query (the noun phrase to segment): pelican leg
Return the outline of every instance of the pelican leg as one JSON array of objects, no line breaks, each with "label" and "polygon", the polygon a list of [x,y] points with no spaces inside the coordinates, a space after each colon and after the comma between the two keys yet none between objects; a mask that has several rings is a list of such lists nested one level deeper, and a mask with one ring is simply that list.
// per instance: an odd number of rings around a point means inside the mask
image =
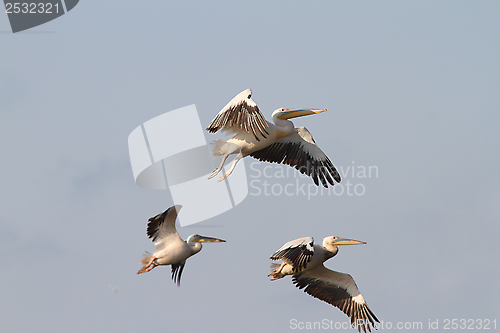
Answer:
[{"label": "pelican leg", "polygon": [[136,273],[139,274],[143,273],[148,272],[157,266],[159,265],[153,263],[149,265],[144,266]]},{"label": "pelican leg", "polygon": [[282,262],[280,266],[275,270],[268,274],[268,278],[270,276],[272,276],[271,281],[284,277],[284,275],[280,273],[286,264],[285,262]]},{"label": "pelican leg", "polygon": [[233,162],[233,163],[230,169],[223,174],[224,175],[219,178],[218,182],[220,182],[226,178],[231,174],[235,167],[238,161],[243,158],[241,151],[240,152]]},{"label": "pelican leg", "polygon": [[138,274],[144,273],[149,271],[158,266],[154,261],[156,258],[153,256],[152,256],[150,261],[140,269],[137,273]]},{"label": "pelican leg", "polygon": [[210,179],[217,175],[221,170],[226,160],[230,154],[228,152],[226,155],[225,153],[220,164],[211,174],[208,178],[209,179]]}]

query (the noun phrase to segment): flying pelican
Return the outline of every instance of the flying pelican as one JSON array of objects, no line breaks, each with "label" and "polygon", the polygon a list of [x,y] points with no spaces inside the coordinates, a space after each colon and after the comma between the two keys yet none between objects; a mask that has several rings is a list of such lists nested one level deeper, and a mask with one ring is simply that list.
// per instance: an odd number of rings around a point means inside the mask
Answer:
[{"label": "flying pelican", "polygon": [[310,132],[304,127],[296,127],[287,119],[324,112],[327,109],[291,109],[281,108],[274,111],[272,117],[274,124],[266,121],[256,104],[251,98],[252,91],[248,89],[235,96],[217,115],[206,129],[210,133],[215,133],[222,129],[229,134],[237,134],[228,141],[218,140],[213,141],[213,157],[223,156],[220,164],[209,177],[209,180],[220,172],[228,156],[232,154],[238,154],[229,170],[220,177],[219,182],[231,174],[240,159],[249,155],[261,161],[281,163],[294,167],[302,173],[312,177],[315,184],[319,185],[318,177],[324,187],[328,187],[328,183],[334,186],[334,181],[341,182],[341,177],[330,160],[316,144]]},{"label": "flying pelican", "polygon": [[171,265],[171,272],[173,281],[179,286],[182,273],[185,265],[186,259],[198,253],[202,248],[202,242],[225,242],[225,240],[209,237],[202,236],[195,234],[188,237],[186,241],[182,240],[176,230],[175,225],[175,221],[178,213],[182,206],[176,205],[169,208],[164,212],[149,219],[147,234],[155,244],[154,254],[146,254],[141,262],[144,266],[136,274],[147,272],[159,265]]},{"label": "flying pelican", "polygon": [[312,237],[304,237],[286,243],[269,258],[273,261],[282,260],[281,265],[272,263],[272,268],[276,268],[267,276],[272,276],[271,280],[279,279],[292,274],[292,282],[300,289],[306,288],[303,290],[310,295],[337,307],[350,318],[352,326],[358,325],[358,331],[371,332],[371,328],[375,325],[374,321],[380,322],[367,305],[359,291],[353,278],[349,275],[327,269],[323,264],[327,260],[335,256],[338,252],[338,245],[348,245],[367,244],[361,241],[330,236],[323,239],[323,246],[315,245]]}]

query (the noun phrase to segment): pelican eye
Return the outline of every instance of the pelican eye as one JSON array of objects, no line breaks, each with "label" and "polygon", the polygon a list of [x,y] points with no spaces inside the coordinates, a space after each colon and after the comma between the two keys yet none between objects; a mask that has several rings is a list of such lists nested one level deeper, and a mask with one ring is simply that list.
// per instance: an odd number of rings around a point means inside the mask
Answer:
[{"label": "pelican eye", "polygon": [[247,98],[250,99],[251,97],[251,93],[250,96],[249,94]]}]

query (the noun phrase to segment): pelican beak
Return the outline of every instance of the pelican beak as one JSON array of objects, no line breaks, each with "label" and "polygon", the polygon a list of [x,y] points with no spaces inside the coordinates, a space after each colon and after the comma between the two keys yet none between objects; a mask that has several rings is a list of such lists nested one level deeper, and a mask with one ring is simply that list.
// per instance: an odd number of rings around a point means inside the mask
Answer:
[{"label": "pelican beak", "polygon": [[365,244],[367,243],[362,241],[356,240],[343,238],[339,238],[332,242],[332,245],[358,245]]},{"label": "pelican beak", "polygon": [[287,119],[315,114],[321,113],[327,111],[326,109],[289,109],[285,111],[283,111],[278,115],[278,119],[286,120]]},{"label": "pelican beak", "polygon": [[226,241],[221,239],[210,237],[205,236],[201,236],[195,241],[200,242],[226,242]]}]

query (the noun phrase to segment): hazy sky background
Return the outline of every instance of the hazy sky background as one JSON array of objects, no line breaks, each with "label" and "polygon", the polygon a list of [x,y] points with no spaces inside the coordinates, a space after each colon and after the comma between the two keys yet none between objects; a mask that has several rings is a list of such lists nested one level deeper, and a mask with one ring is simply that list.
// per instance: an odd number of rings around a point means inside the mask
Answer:
[{"label": "hazy sky background", "polygon": [[[494,1],[276,2],[242,2],[84,1],[63,17],[22,33],[11,34],[6,13],[0,16],[0,152],[1,156],[0,193],[0,324],[2,332],[290,332],[290,320],[346,322],[348,318],[337,309],[294,288],[290,278],[269,282],[269,256],[288,240],[312,235],[318,243],[326,236],[334,235],[366,241],[368,245],[341,247],[338,256],[327,262],[326,267],[352,274],[372,311],[384,322],[422,322],[426,332],[429,320],[443,325],[445,319],[495,319],[500,327],[499,247],[500,225],[500,132],[500,3]],[[328,108],[328,113],[295,119],[296,126],[307,126],[322,149],[340,170],[376,166],[379,175],[363,178],[347,173],[342,183],[362,184],[364,195],[291,195],[255,195],[255,189],[235,208],[206,222],[221,227],[193,226],[178,230],[183,238],[195,232],[226,239],[226,244],[206,244],[201,252],[187,261],[180,289],[170,280],[170,269],[162,266],[146,274],[136,275],[142,254],[154,248],[146,236],[147,220],[173,204],[168,191],[142,189],[134,184],[126,140],[133,129],[153,117],[195,103],[204,127],[229,100],[245,88],[253,89],[253,98],[268,119],[274,109],[303,107]],[[287,179],[268,178],[269,184],[313,184],[292,171]],[[246,158],[249,181],[267,166]],[[206,133],[207,142],[215,137]]]}]

